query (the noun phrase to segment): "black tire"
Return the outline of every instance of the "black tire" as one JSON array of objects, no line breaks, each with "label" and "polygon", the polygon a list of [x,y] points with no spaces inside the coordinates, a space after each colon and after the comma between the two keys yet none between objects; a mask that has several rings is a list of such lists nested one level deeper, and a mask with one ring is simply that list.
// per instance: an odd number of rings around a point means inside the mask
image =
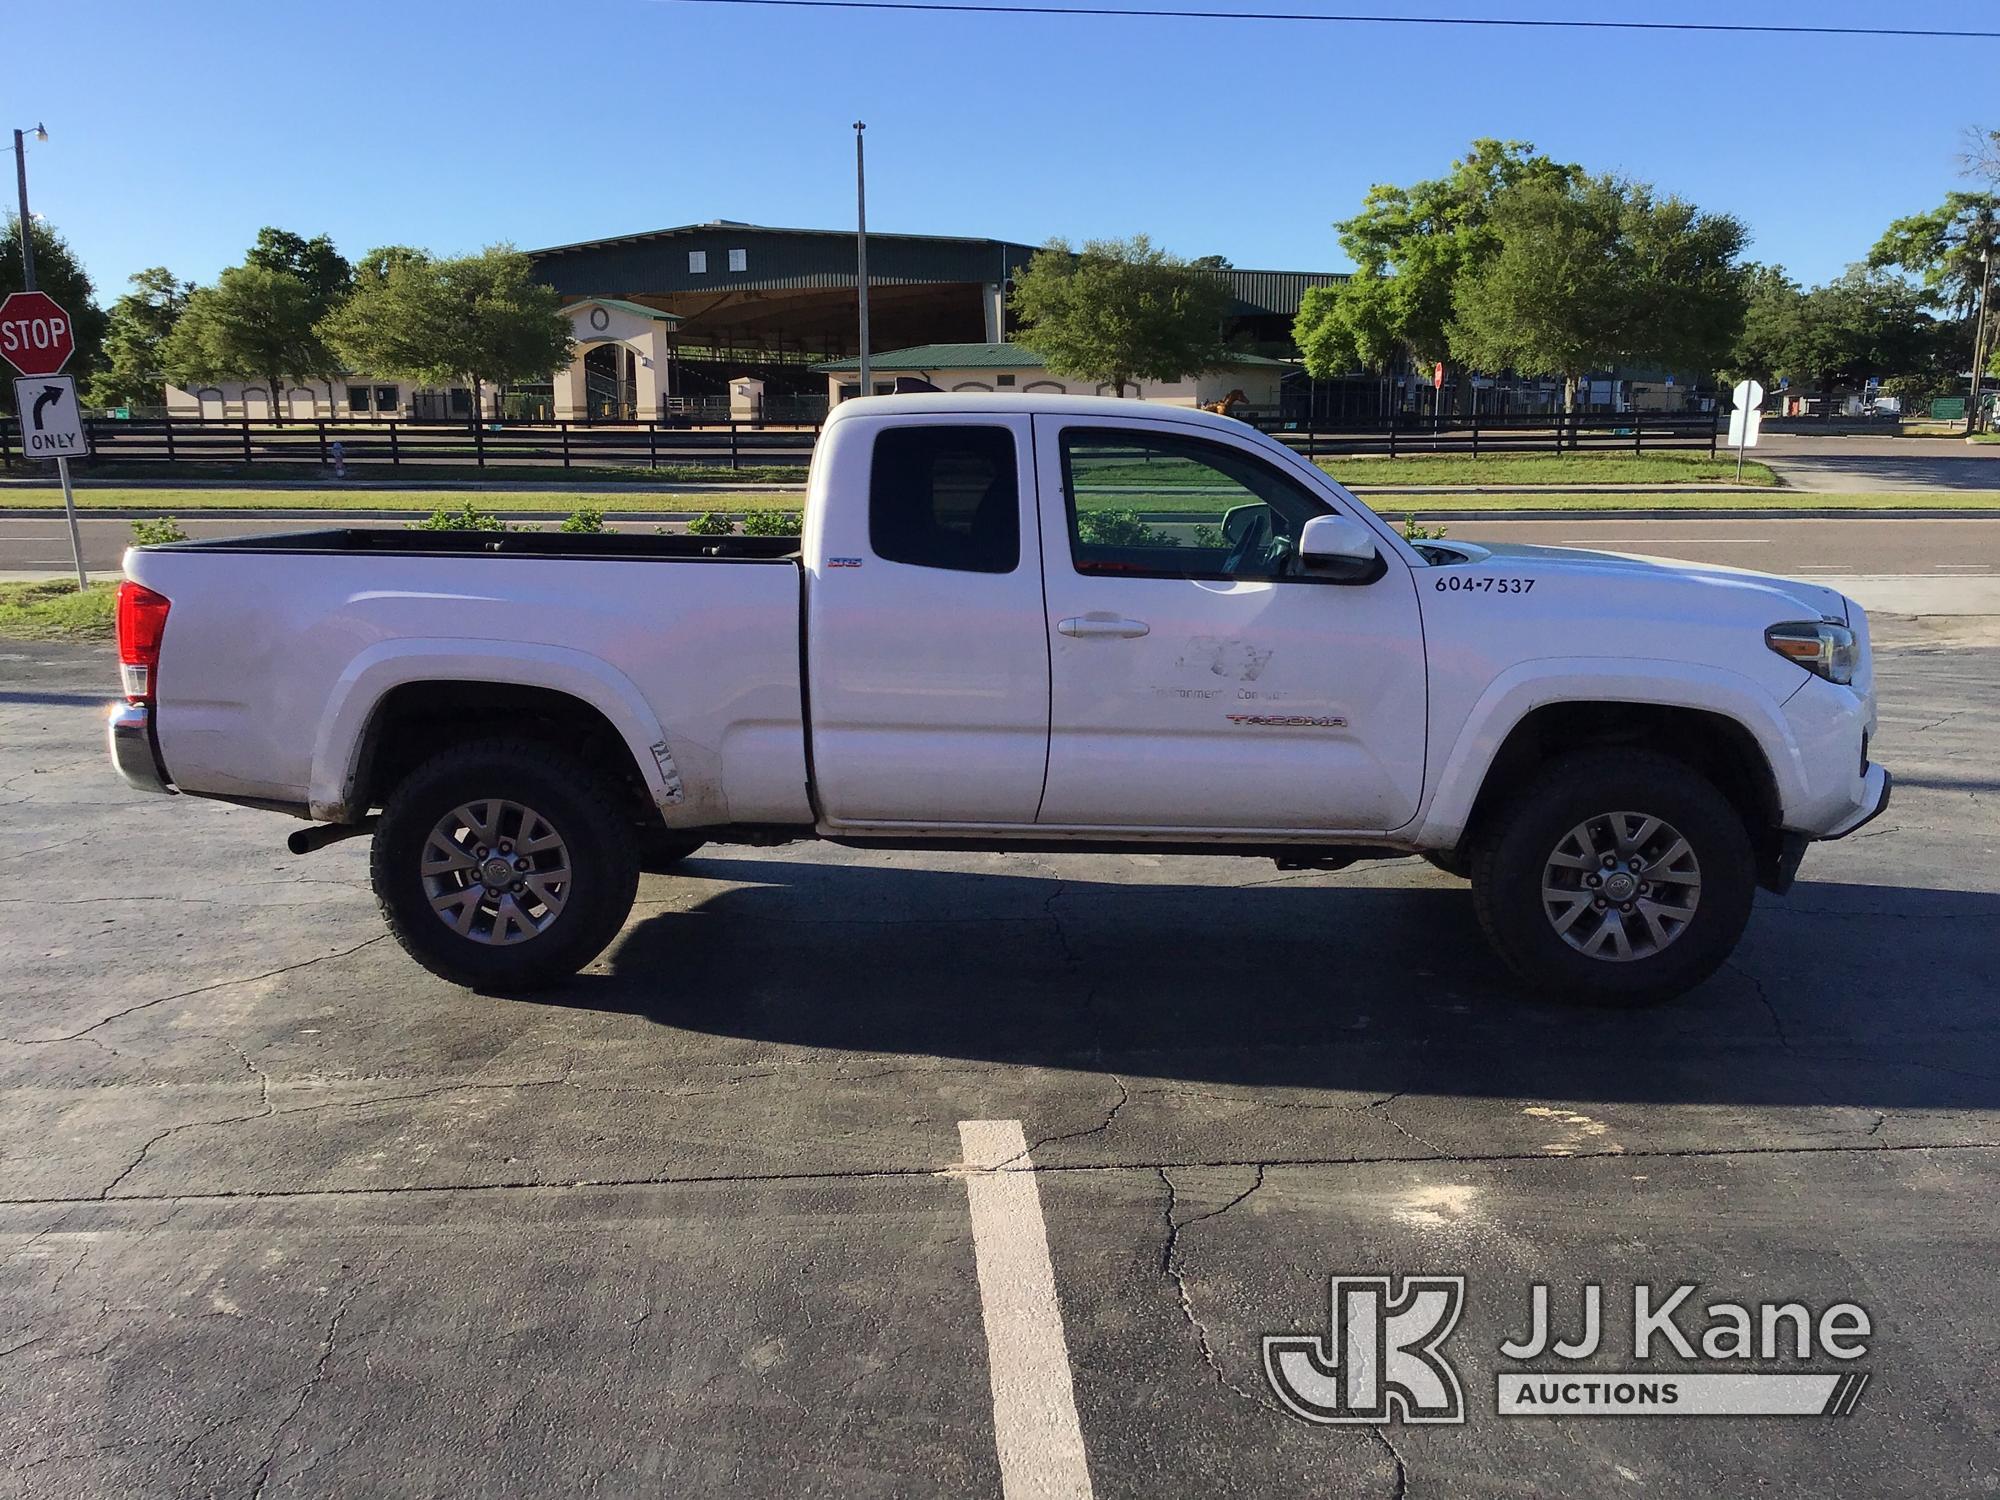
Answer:
[{"label": "black tire", "polygon": [[681,834],[666,828],[648,828],[638,839],[640,867],[645,873],[654,874],[670,873],[683,861],[702,848],[706,841],[698,837]]},{"label": "black tire", "polygon": [[[1522,984],[1538,996],[1614,1005],[1646,1005],[1677,996],[1708,978],[1732,953],[1747,923],[1755,891],[1754,856],[1749,836],[1736,810],[1708,780],[1678,761],[1645,751],[1586,750],[1548,761],[1482,825],[1471,844],[1472,884],[1478,918],[1491,945]],[[1559,934],[1542,892],[1545,868],[1573,830],[1593,819],[1621,812],[1656,816],[1679,832],[1699,864],[1700,885],[1685,926],[1655,951],[1621,961],[1585,954]],[[1576,925],[1595,927],[1594,911],[1583,910]],[[1643,924],[1634,916],[1631,931],[1650,944]]]},{"label": "black tire", "polygon": [[[490,738],[453,747],[416,767],[390,795],[373,840],[370,871],[377,901],[394,937],[411,957],[438,976],[479,990],[520,991],[543,986],[573,974],[599,955],[621,928],[634,900],[639,870],[638,852],[623,793],[588,765],[554,747],[532,741]],[[533,936],[501,945],[461,935],[433,909],[420,864],[433,830],[455,808],[501,798],[535,810],[561,838],[569,876],[559,908]]]}]

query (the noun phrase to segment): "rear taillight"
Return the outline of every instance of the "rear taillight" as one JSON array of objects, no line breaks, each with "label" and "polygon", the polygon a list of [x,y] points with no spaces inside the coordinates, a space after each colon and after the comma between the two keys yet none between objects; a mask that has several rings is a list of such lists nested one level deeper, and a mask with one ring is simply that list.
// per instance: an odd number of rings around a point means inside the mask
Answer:
[{"label": "rear taillight", "polygon": [[171,605],[166,597],[129,580],[121,583],[117,599],[116,630],[123,691],[129,703],[149,702],[155,692],[162,635]]}]

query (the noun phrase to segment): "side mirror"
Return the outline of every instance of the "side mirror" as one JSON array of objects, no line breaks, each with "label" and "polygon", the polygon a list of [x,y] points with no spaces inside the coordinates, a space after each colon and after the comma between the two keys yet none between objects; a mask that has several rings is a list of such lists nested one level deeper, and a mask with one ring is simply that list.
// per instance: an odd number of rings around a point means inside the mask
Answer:
[{"label": "side mirror", "polygon": [[1220,528],[1226,542],[1233,545],[1241,541],[1249,529],[1267,520],[1269,508],[1264,502],[1254,502],[1235,506],[1224,512]]},{"label": "side mirror", "polygon": [[1380,560],[1375,534],[1362,523],[1347,516],[1334,514],[1315,517],[1307,522],[1300,532],[1297,554],[1303,568],[1346,582],[1367,582],[1378,576]]}]

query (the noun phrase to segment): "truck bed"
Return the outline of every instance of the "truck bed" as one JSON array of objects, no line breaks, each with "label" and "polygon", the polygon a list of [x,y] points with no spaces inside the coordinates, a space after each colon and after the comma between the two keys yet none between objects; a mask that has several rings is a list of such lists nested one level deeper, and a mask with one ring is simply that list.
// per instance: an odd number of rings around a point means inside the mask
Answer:
[{"label": "truck bed", "polygon": [[357,800],[380,706],[422,704],[431,684],[476,682],[562,695],[597,713],[619,733],[670,824],[809,823],[800,658],[802,573],[796,539],[454,531],[354,527],[133,548],[124,559],[128,578],[172,601],[159,652],[154,739],[167,773],[184,791],[280,804],[339,822],[366,811]]},{"label": "truck bed", "polygon": [[359,554],[414,557],[437,556],[463,557],[484,555],[544,558],[698,561],[795,561],[801,553],[798,537],[668,535],[618,532],[575,534],[551,530],[479,531],[469,530],[433,531],[384,527],[347,527],[172,543],[148,550],[167,552],[218,552],[268,554]]}]

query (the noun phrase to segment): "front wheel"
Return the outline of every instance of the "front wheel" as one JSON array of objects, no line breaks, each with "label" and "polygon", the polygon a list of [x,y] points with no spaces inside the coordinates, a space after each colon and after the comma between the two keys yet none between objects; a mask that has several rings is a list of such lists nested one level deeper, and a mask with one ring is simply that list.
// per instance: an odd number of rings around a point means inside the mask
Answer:
[{"label": "front wheel", "polygon": [[1472,845],[1471,873],[1477,912],[1488,939],[1510,969],[1529,987],[1558,997],[1638,1005],[1676,996],[1707,978],[1733,951],[1748,921],[1754,892],[1754,854],[1740,816],[1709,781],[1678,761],[1647,752],[1590,749],[1549,761],[1489,823]]},{"label": "front wheel", "polygon": [[377,900],[396,940],[420,964],[444,978],[475,988],[522,991],[561,979],[588,964],[617,935],[636,894],[639,862],[630,820],[620,816],[623,800],[592,768],[557,749],[529,741],[495,739],[453,747],[416,768],[389,797],[373,841],[370,871]]}]

